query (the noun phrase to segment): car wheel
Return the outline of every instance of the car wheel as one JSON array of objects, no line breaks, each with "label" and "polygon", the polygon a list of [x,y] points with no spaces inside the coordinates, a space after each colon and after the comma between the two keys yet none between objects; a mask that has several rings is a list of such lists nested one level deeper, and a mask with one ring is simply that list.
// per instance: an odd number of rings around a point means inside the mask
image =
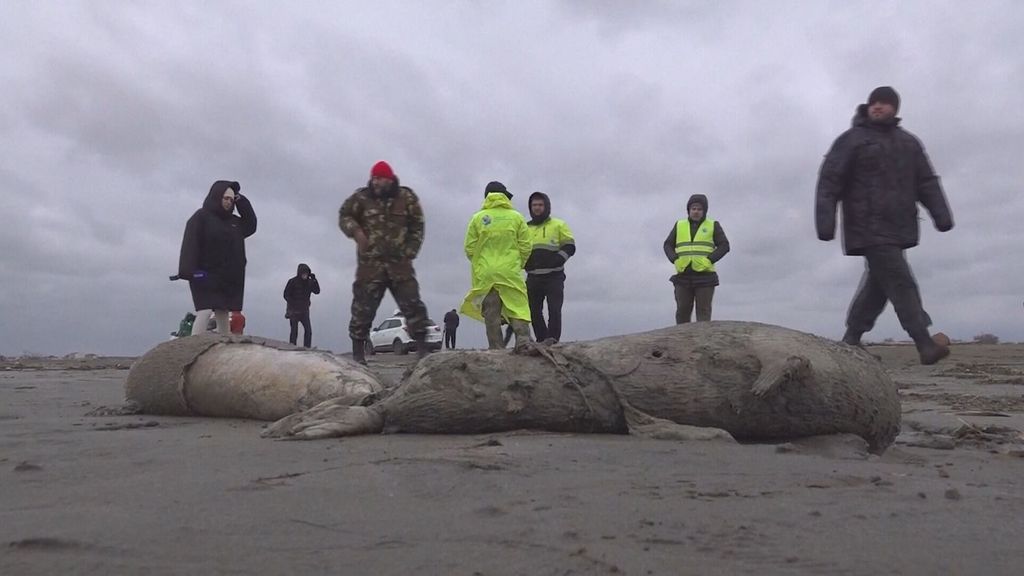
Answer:
[{"label": "car wheel", "polygon": [[396,338],[393,343],[393,350],[396,355],[403,355],[407,354],[408,350],[406,344],[401,341],[400,339]]},{"label": "car wheel", "polygon": [[365,343],[365,353],[368,355],[373,355],[376,353],[375,348],[371,341],[367,340]]}]

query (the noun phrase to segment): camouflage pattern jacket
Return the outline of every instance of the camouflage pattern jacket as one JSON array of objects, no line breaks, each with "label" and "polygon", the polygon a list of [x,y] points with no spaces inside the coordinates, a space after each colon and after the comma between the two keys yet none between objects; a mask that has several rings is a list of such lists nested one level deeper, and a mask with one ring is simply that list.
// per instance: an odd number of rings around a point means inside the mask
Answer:
[{"label": "camouflage pattern jacket", "polygon": [[362,229],[368,240],[368,247],[357,255],[359,268],[384,268],[398,272],[412,273],[411,261],[419,254],[424,238],[424,218],[420,202],[411,188],[396,185],[390,192],[377,196],[367,187],[359,188],[343,203],[339,211],[339,229],[351,239],[357,229]]}]

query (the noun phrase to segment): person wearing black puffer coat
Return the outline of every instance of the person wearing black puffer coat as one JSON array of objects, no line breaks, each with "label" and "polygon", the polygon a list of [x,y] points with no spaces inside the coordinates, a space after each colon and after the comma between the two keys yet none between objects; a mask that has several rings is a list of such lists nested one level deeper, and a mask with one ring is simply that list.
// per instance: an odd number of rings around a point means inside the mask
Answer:
[{"label": "person wearing black puffer coat", "polygon": [[239,311],[243,309],[243,300],[246,262],[245,239],[255,233],[258,220],[248,199],[240,194],[239,182],[220,180],[214,182],[202,206],[187,220],[180,251],[178,276],[189,281],[191,293],[196,312],[196,319],[193,324],[193,335],[204,332],[211,313],[217,316],[217,331],[227,334],[229,330],[228,312],[232,310]]},{"label": "person wearing black puffer coat", "polygon": [[815,215],[817,234],[820,240],[829,241],[835,237],[837,204],[842,204],[843,247],[847,255],[865,257],[866,267],[860,285],[850,305],[843,342],[859,346],[862,334],[871,330],[887,302],[891,301],[902,326],[916,343],[922,364],[933,364],[949,354],[949,348],[933,341],[928,330],[931,320],[923,307],[917,283],[903,252],[919,243],[918,202],[929,212],[937,230],[945,232],[953,228],[952,214],[939,181],[919,140],[898,125],[899,96],[892,87],[884,86],[872,91],[866,104],[858,105],[851,127],[836,139],[824,159],[817,184]]}]

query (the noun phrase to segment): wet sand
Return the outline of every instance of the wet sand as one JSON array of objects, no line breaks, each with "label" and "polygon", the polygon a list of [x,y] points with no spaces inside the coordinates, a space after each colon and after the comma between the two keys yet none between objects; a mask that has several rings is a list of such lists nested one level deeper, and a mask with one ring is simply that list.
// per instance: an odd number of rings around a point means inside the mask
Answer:
[{"label": "wet sand", "polygon": [[[841,438],[777,445],[739,445],[661,441],[624,436],[512,433],[471,436],[373,436],[306,442],[260,440],[261,422],[140,416],[87,417],[94,408],[120,404],[128,359],[0,360],[0,574],[631,574],[1019,574],[1024,563],[1024,345],[961,345],[939,366],[920,367],[910,346],[873,347],[902,389],[905,430],[884,456],[867,456],[859,439]],[[376,355],[370,365],[390,380],[397,379],[413,358]]]}]

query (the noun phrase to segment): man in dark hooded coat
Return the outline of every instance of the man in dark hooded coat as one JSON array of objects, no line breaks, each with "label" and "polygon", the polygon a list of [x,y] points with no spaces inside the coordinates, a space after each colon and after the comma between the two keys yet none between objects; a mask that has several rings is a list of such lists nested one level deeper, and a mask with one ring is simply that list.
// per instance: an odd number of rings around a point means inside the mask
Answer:
[{"label": "man in dark hooded coat", "polygon": [[286,301],[286,317],[290,322],[290,329],[289,342],[294,345],[297,343],[298,325],[302,324],[304,331],[304,348],[310,348],[312,338],[310,317],[311,295],[320,293],[320,287],[318,281],[308,265],[304,263],[299,263],[296,276],[288,280],[282,296]]},{"label": "man in dark hooded coat", "polygon": [[676,324],[689,323],[696,304],[696,321],[711,321],[712,303],[715,287],[719,285],[719,278],[714,266],[731,248],[720,222],[707,218],[708,200],[704,194],[693,194],[687,202],[687,218],[677,221],[663,244],[665,256],[675,265],[676,273],[670,279],[673,284],[676,303]]},{"label": "man in dark hooded coat", "polygon": [[239,182],[218,180],[211,187],[202,207],[191,216],[186,225],[180,251],[178,276],[189,281],[193,302],[197,312],[192,334],[204,333],[211,312],[216,314],[218,331],[228,334],[228,314],[230,310],[242,310],[246,264],[245,239],[255,233],[258,220],[248,199],[240,194]]},{"label": "man in dark hooded coat", "polygon": [[951,210],[923,147],[917,138],[899,126],[899,96],[892,87],[884,86],[872,91],[866,104],[858,105],[851,127],[837,138],[823,161],[817,186],[815,214],[817,234],[820,240],[829,241],[835,237],[837,204],[842,204],[843,247],[846,255],[864,256],[866,269],[849,309],[843,343],[859,345],[862,334],[871,330],[887,302],[891,301],[901,324],[914,341],[923,364],[933,364],[949,354],[948,347],[935,343],[929,334],[930,317],[923,308],[918,286],[903,252],[919,243],[918,202],[930,213],[937,231],[946,232],[954,227]]}]

